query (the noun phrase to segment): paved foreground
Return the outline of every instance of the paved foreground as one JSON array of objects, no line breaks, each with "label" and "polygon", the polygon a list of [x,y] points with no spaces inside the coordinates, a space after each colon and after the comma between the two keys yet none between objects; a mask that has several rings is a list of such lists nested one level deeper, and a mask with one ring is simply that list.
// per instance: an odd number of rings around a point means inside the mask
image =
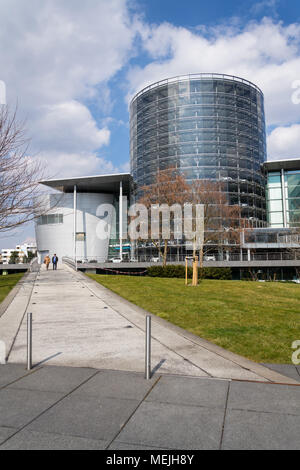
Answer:
[{"label": "paved foreground", "polygon": [[[31,273],[24,280],[14,299],[0,319],[0,340],[5,342],[9,363],[26,363],[26,311],[33,312],[33,362],[38,365],[42,364],[140,372],[144,372],[145,326],[145,311],[118,296],[81,273],[76,272],[64,265],[56,271],[47,271],[43,265],[40,273]],[[223,349],[157,317],[152,316],[152,368],[160,373],[166,373],[197,377],[210,377],[243,380],[276,382],[281,383],[299,383],[299,379],[285,377],[284,373],[269,369]]]},{"label": "paved foreground", "polygon": [[219,379],[183,377],[156,374],[147,382],[140,373],[50,366],[34,369],[29,375],[22,365],[9,364],[0,366],[0,450],[15,449],[99,449],[122,450],[157,449],[300,449],[300,385],[281,385],[266,383],[231,381]]}]

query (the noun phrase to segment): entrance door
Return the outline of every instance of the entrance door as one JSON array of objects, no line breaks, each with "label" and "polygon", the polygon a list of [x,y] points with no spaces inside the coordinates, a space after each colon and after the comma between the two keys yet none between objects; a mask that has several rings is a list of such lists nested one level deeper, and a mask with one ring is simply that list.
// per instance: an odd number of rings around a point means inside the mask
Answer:
[{"label": "entrance door", "polygon": [[43,264],[45,256],[49,255],[49,250],[46,250],[42,251],[38,251],[37,258],[38,256],[38,262],[39,264]]}]

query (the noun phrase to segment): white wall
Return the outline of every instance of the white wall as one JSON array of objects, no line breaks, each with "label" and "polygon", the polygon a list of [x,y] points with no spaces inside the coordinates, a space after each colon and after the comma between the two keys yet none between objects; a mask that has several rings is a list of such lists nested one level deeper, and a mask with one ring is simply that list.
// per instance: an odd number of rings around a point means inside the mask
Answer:
[{"label": "white wall", "polygon": [[[73,257],[74,251],[73,233],[74,229],[73,222],[73,194],[65,194],[63,193],[58,195],[54,194],[44,196],[44,203],[46,208],[53,208],[46,213],[49,214],[63,214],[63,223],[55,224],[35,225],[36,235],[37,249],[42,259],[48,251],[51,258],[55,252],[60,260],[65,256]],[[97,208],[102,204],[113,204],[113,195],[109,194],[77,193],[77,223],[76,232],[86,232],[85,241],[77,241],[76,245],[77,259],[88,258],[94,258],[103,263],[107,259],[108,249],[109,237],[105,240],[98,239],[96,229],[100,219],[96,215]]]}]

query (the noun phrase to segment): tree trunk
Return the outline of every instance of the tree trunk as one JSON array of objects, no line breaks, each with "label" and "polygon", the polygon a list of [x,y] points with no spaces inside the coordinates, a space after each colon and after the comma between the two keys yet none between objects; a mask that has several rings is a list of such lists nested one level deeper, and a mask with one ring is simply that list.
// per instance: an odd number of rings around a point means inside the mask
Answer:
[{"label": "tree trunk", "polygon": [[193,242],[193,258],[197,257],[196,256],[196,237],[194,237]]},{"label": "tree trunk", "polygon": [[168,240],[165,240],[164,243],[164,247],[163,262],[163,266],[165,267],[167,263],[167,254],[168,244]]},{"label": "tree trunk", "polygon": [[199,250],[199,264],[201,271],[203,267],[204,252],[204,248],[203,244],[202,244]]}]

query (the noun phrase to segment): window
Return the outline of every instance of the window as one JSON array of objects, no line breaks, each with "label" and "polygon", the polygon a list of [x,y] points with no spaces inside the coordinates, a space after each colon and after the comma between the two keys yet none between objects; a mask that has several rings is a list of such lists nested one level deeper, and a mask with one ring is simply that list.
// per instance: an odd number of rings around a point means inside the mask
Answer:
[{"label": "window", "polygon": [[84,233],[86,232],[77,232],[76,235],[76,241],[85,241],[86,234]]},{"label": "window", "polygon": [[272,187],[268,189],[268,199],[273,200],[278,200],[282,198],[282,194],[281,187]]},{"label": "window", "polygon": [[268,178],[268,186],[271,187],[281,187],[281,180],[280,173],[269,173]]},{"label": "window", "polygon": [[63,223],[63,214],[48,214],[46,215],[40,216],[37,220],[37,224],[40,225],[55,224],[59,224]]},{"label": "window", "polygon": [[270,223],[273,227],[273,224],[283,224],[283,216],[282,212],[273,212],[269,214],[270,219]]}]

